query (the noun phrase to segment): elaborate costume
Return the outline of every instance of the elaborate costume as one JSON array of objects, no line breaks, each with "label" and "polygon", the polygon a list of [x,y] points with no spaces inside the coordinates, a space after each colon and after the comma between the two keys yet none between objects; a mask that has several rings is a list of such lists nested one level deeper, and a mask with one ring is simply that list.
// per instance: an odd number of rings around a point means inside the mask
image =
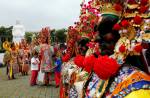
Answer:
[{"label": "elaborate costume", "polygon": [[49,44],[49,28],[44,28],[40,33],[40,35],[42,43],[40,45],[40,52],[39,50],[40,56],[40,69],[41,71],[39,72],[43,72],[40,74],[44,73],[44,80],[45,84],[49,84],[50,79],[51,77],[50,78],[50,73],[52,66],[52,53],[53,55],[51,48],[51,46]]},{"label": "elaborate costume", "polygon": [[23,75],[27,75],[29,70],[30,59],[30,55],[29,48],[25,40],[23,39],[22,39],[20,44],[19,45],[19,52],[18,50],[19,54],[19,58],[17,59],[19,59],[18,64],[19,62],[19,70],[22,74]]},{"label": "elaborate costume", "polygon": [[[140,18],[139,17],[138,14],[130,13],[126,12],[122,15],[125,16],[122,20],[117,23],[117,17],[121,15],[119,12],[115,12],[113,8],[117,4],[118,8],[122,4],[118,2],[101,1],[102,6],[102,19],[98,25],[98,29],[100,33],[101,39],[100,43],[101,53],[106,55],[110,55],[109,58],[105,57],[99,57],[94,65],[94,73],[90,75],[92,75],[92,76],[86,83],[84,91],[84,97],[98,97],[96,98],[102,97],[107,98],[105,97],[112,98],[124,98],[125,96],[130,97],[130,96],[126,96],[132,92],[143,89],[145,89],[145,93],[146,92],[150,92],[146,89],[149,89],[150,81],[150,76],[136,68],[136,67],[140,68],[136,62],[137,61],[129,61],[125,58],[131,57],[134,55],[139,55],[141,52],[141,40],[143,40],[139,38],[142,37],[137,35],[140,33],[140,25],[141,27],[140,20],[145,17]],[[110,57],[116,60],[119,65],[120,66],[115,66],[115,64],[111,65],[112,61],[108,61]],[[111,45],[115,45],[114,50],[113,52],[109,46],[111,41],[112,42],[114,43]],[[94,88],[90,86],[93,85],[95,84],[97,88],[94,90],[89,90],[92,89]],[[120,39],[118,36],[117,38],[117,32],[119,26]],[[113,35],[112,40],[110,36],[108,38],[108,34],[112,34]],[[128,4],[127,9],[129,10],[133,10],[134,8],[132,9],[128,8],[128,7],[132,5]],[[138,92],[137,98],[139,98],[138,96],[140,96]],[[96,80],[98,81],[94,81],[94,76]],[[135,16],[129,16],[127,15],[132,15],[131,14]],[[99,75],[96,78],[95,75]],[[133,96],[136,96],[135,92]],[[147,97],[148,96],[150,95],[147,93]],[[112,7],[110,11],[110,6]],[[140,19],[138,21],[137,18],[138,18]],[[104,45],[109,44],[106,46]],[[145,98],[144,95],[143,98]],[[120,10],[121,12],[121,7]],[[134,44],[133,42],[134,39]],[[118,67],[121,66],[120,68]],[[116,69],[113,68],[118,68]]]},{"label": "elaborate costume", "polygon": [[22,70],[23,75],[28,75],[29,67],[30,62],[29,58],[30,60],[29,55],[29,51],[30,50],[26,49],[24,51],[23,61]]},{"label": "elaborate costume", "polygon": [[[141,33],[146,31],[142,29],[144,22],[148,20],[150,16],[149,12],[150,0],[126,0],[128,1],[118,0],[114,1],[110,0],[105,0],[97,1],[99,0],[94,0],[88,3],[90,4],[97,4],[100,9],[101,17],[97,26],[97,30],[99,34],[95,41],[99,43],[99,49],[96,48],[97,45],[92,46],[93,41],[89,46],[90,47],[86,54],[89,56],[86,57],[76,56],[74,62],[67,62],[64,69],[65,72],[68,77],[69,81],[73,79],[73,82],[68,83],[68,89],[67,93],[70,98],[81,98],[81,96],[84,98],[129,98],[133,97],[140,98],[147,98],[150,96],[149,91],[150,93],[150,76],[145,72],[148,71],[144,69],[140,66],[145,66],[140,57],[142,50],[142,41],[147,34]],[[82,82],[76,78],[84,75],[79,74],[85,71],[89,73],[88,78],[83,78]],[[140,91],[146,93],[139,93]],[[101,53],[97,53],[97,49],[99,52]],[[74,78],[70,78],[71,75]],[[131,62],[131,58],[133,58]],[[88,5],[91,6],[93,5]]]},{"label": "elaborate costume", "polygon": [[14,43],[13,42],[10,46],[10,44],[6,45],[4,43],[4,47],[6,50],[4,57],[4,61],[3,59],[4,62],[7,66],[7,71],[8,79],[14,79],[15,78],[14,75],[19,72],[18,57],[18,52],[16,48]]}]

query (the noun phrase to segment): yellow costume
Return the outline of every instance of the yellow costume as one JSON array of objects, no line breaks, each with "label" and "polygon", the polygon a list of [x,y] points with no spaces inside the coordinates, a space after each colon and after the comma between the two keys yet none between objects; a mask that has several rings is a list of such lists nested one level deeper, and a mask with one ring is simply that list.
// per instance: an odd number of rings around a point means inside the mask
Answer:
[{"label": "yellow costume", "polygon": [[137,90],[139,91],[135,91],[126,96],[125,98],[150,98],[150,90]]}]

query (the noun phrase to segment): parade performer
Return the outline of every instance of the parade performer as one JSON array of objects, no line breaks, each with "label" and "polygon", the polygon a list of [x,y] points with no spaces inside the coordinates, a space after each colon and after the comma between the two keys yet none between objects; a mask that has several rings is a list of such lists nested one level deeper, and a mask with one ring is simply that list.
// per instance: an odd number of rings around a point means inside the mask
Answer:
[{"label": "parade performer", "polygon": [[[139,36],[139,34],[142,30],[140,29],[142,21],[145,21],[148,17],[149,13],[143,14],[140,17],[140,14],[133,12],[138,9],[134,7],[137,6],[141,7],[143,2],[148,6],[150,4],[148,0],[139,0],[138,2],[135,0],[128,0],[127,4],[125,8],[129,9],[123,15],[121,21],[118,21],[118,19],[122,13],[122,4],[126,4],[127,3],[121,2],[123,1],[118,2],[106,1],[104,0],[100,2],[101,4],[100,9],[102,13],[102,19],[99,24],[98,27],[99,34],[100,38],[101,38],[99,42],[101,50],[101,54],[95,61],[93,71],[84,86],[83,93],[83,97],[86,98],[88,97],[93,98],[93,97],[98,98],[134,98],[132,97],[141,98],[146,98],[150,96],[149,92],[150,92],[149,88],[150,82],[150,76],[146,73],[142,71],[141,67],[145,65],[141,63],[140,67],[137,62],[137,59],[131,60],[133,61],[126,59],[129,57],[134,57],[134,55],[140,55],[142,49],[141,42],[142,44],[141,37],[143,36]],[[120,9],[115,9],[115,6],[120,6]],[[145,92],[143,93],[138,93],[140,92]],[[116,32],[119,30],[119,33]],[[120,36],[119,38],[119,34],[120,32]],[[111,46],[115,46],[114,48]]]},{"label": "parade performer", "polygon": [[[17,73],[19,73],[19,69],[18,58],[18,50],[16,48],[15,44],[13,42],[11,45],[11,59],[10,64],[12,67],[12,78],[16,78],[13,76]],[[11,73],[11,69],[10,67],[10,71]]]},{"label": "parade performer", "polygon": [[21,74],[23,75],[27,75],[29,70],[30,58],[29,59],[30,54],[28,46],[25,40],[26,39],[22,39],[20,43],[19,44],[19,51],[18,49],[19,56],[18,60],[19,66],[19,72],[23,73]]},{"label": "parade performer", "polygon": [[42,43],[40,45],[40,49],[39,54],[40,52],[39,56],[40,54],[40,72],[43,72],[40,74],[44,73],[44,84],[47,85],[49,84],[51,76],[50,75],[50,70],[52,67],[52,57],[53,53],[51,49],[50,42],[49,43],[50,40],[49,35],[50,37],[49,33],[49,31],[50,33],[49,28],[43,28],[41,32],[40,33],[40,38]]},{"label": "parade performer", "polygon": [[[19,72],[18,58],[18,52],[16,48],[14,43],[12,43],[10,47],[10,49],[11,50],[7,51],[7,58],[8,56],[7,61],[7,71],[8,79],[15,79],[15,74]],[[5,56],[4,57],[6,60]]]},{"label": "parade performer", "polygon": [[11,56],[11,52],[10,54],[11,48],[11,44],[7,41],[6,40],[3,44],[3,48],[6,50],[4,56],[3,60],[4,66],[5,64],[7,68],[6,71],[7,71],[6,74],[8,75],[8,79],[9,79],[9,75],[8,71],[9,73],[8,66],[10,66],[9,63],[10,65]]},{"label": "parade performer", "polygon": [[30,61],[29,60],[29,56],[28,52],[25,52],[23,59],[22,72],[23,75],[28,75],[29,67]]},{"label": "parade performer", "polygon": [[22,43],[19,43],[19,46],[18,55],[19,53],[18,58],[19,67],[19,71],[23,76],[22,69],[23,63],[23,59],[24,51]]},{"label": "parade performer", "polygon": [[[63,89],[60,90],[60,96],[61,94],[60,98],[64,98],[64,96],[68,96],[72,98],[80,98],[82,94],[82,90],[84,81],[88,78],[89,72],[84,70],[85,69],[82,63],[85,57],[86,56],[92,53],[91,49],[90,52],[91,53],[86,53],[87,50],[89,46],[87,45],[90,40],[90,39],[94,37],[93,35],[95,35],[94,28],[95,21],[97,21],[99,17],[98,16],[96,7],[91,8],[92,6],[84,6],[82,3],[81,5],[82,9],[81,10],[81,15],[79,16],[80,20],[79,22],[75,22],[75,26],[70,26],[68,31],[67,44],[67,49],[66,54],[68,55],[64,55],[64,60],[62,61],[66,62],[63,64],[62,75],[63,78],[62,79],[64,88],[64,92],[63,91]],[[68,62],[67,60],[68,56],[70,60]],[[91,12],[88,13],[88,11],[89,9]],[[85,68],[88,69],[90,68]],[[93,10],[93,12],[91,11]],[[62,94],[61,92],[63,92]],[[95,3],[94,4],[95,6]],[[75,57],[76,56],[78,57]]]},{"label": "parade performer", "polygon": [[24,53],[25,55],[24,50],[26,46],[25,45],[25,40],[23,39],[21,39],[21,42],[19,44],[19,51],[18,49],[19,56],[18,60],[19,66],[19,73],[20,71],[22,75],[24,75],[22,70],[23,68],[22,69],[24,62]]},{"label": "parade performer", "polygon": [[23,75],[28,75],[29,68],[30,60],[30,55],[29,50],[27,44],[26,47],[24,49],[23,61],[22,70]]},{"label": "parade performer", "polygon": [[[82,98],[134,98],[132,97],[141,98],[145,98],[149,97],[150,76],[146,73],[148,68],[142,69],[143,64],[142,60],[138,59],[139,64],[135,58],[141,56],[142,44],[143,37],[148,37],[149,40],[148,34],[142,33],[142,31],[147,32],[141,28],[146,22],[149,18],[149,10],[148,10],[150,2],[149,0],[127,0],[127,2],[119,0],[114,1],[110,0],[100,0],[102,1],[94,0],[99,3],[99,7],[101,12],[101,18],[97,25],[97,29],[99,34],[98,37],[100,39],[96,39],[97,44],[94,45],[95,49],[92,49],[95,51],[87,50],[92,53],[86,53],[90,55],[84,59],[83,66],[91,68],[89,72],[89,76],[84,83],[75,82],[74,85],[75,85],[73,89],[68,88],[66,92],[70,91],[69,96],[71,98],[80,98],[80,94],[82,94],[77,91],[83,91]],[[62,73],[68,75],[69,78],[72,74],[72,70],[76,69],[76,66],[72,64],[74,63],[69,61],[70,62],[64,63],[67,67],[62,70]],[[77,59],[73,62],[77,65],[81,65],[83,59],[79,58],[81,59]],[[97,47],[99,44],[100,53],[96,53]],[[77,87],[80,87],[76,85],[84,85],[83,89]],[[131,62],[129,58],[133,58]],[[87,70],[84,67],[83,70]],[[65,98],[64,96],[60,98]],[[69,87],[73,85],[69,85]],[[66,77],[62,78],[65,79]],[[89,64],[86,63],[89,62]]]}]

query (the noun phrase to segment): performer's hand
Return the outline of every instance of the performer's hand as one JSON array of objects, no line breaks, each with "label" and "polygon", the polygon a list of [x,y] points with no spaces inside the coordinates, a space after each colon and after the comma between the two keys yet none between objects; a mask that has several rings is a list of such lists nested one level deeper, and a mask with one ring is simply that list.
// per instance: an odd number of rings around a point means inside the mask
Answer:
[{"label": "performer's hand", "polygon": [[40,71],[40,64],[38,64],[38,71]]},{"label": "performer's hand", "polygon": [[32,62],[33,65],[36,65],[38,63],[36,62]]}]

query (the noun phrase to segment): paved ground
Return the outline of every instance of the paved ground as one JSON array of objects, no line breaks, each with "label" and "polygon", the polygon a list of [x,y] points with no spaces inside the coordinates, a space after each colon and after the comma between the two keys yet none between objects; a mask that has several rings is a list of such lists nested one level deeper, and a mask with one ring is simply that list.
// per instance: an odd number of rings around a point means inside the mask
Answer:
[{"label": "paved ground", "polygon": [[3,62],[3,59],[4,53],[0,53],[0,62]]},{"label": "paved ground", "polygon": [[18,79],[12,80],[8,80],[6,74],[5,75],[6,71],[5,68],[0,68],[0,98],[59,98],[59,89],[60,88],[56,89],[53,82],[52,85],[48,86],[38,86],[30,87],[29,84],[29,80],[30,74],[29,76],[25,76],[17,75],[16,78]]}]

